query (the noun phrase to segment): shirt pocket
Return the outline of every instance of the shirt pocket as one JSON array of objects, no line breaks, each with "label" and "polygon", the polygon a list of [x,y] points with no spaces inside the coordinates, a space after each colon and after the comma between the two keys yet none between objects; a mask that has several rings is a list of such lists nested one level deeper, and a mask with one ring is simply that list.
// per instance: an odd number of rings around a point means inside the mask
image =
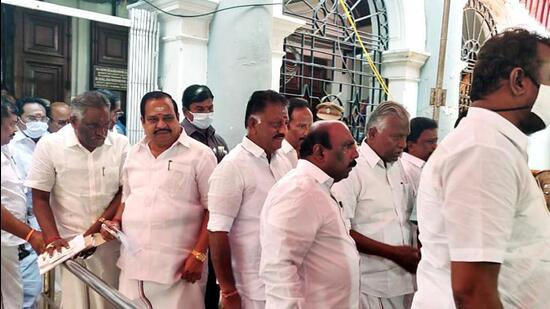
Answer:
[{"label": "shirt pocket", "polygon": [[119,187],[122,185],[120,179],[120,170],[118,166],[106,166],[101,168],[101,188],[103,192],[114,192],[118,191]]},{"label": "shirt pocket", "polygon": [[170,161],[169,163],[169,167],[166,172],[166,176],[163,181],[163,184],[167,190],[171,197],[179,198],[187,200],[195,200],[197,192],[195,177],[195,170],[192,165],[180,162]]}]

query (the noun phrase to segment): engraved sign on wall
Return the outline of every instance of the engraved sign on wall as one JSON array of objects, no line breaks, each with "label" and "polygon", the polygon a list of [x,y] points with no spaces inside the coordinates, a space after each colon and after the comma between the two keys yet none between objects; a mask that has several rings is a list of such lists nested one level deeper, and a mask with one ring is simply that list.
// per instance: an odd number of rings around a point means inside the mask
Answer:
[{"label": "engraved sign on wall", "polygon": [[94,65],[93,84],[93,88],[102,88],[116,90],[120,90],[125,91],[127,88],[127,69],[116,68]]}]

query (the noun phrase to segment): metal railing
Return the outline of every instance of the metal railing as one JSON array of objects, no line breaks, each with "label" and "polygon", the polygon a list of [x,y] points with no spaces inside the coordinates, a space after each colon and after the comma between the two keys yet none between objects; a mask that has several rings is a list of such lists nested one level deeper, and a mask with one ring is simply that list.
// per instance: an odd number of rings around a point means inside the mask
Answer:
[{"label": "metal railing", "polygon": [[[72,260],[67,260],[61,265],[64,267],[88,286],[116,307],[122,309],[137,309],[137,307],[127,298],[84,267]],[[49,271],[44,278],[44,290],[43,294],[44,302],[44,308],[58,308],[55,304],[55,279],[54,270]]]}]

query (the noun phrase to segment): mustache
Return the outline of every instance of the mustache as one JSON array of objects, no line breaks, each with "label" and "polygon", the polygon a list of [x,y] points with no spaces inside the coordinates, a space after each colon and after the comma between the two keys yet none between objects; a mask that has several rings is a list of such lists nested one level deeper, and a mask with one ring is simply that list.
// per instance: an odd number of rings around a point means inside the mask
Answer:
[{"label": "mustache", "polygon": [[161,132],[166,132],[170,133],[173,131],[170,129],[165,128],[163,129],[159,129],[154,131],[154,134],[157,134]]},{"label": "mustache", "polygon": [[274,136],[273,139],[281,138],[285,138],[285,135],[283,134],[278,134]]},{"label": "mustache", "polygon": [[357,161],[355,160],[354,160],[349,163],[349,167],[353,168],[354,167],[357,165]]}]

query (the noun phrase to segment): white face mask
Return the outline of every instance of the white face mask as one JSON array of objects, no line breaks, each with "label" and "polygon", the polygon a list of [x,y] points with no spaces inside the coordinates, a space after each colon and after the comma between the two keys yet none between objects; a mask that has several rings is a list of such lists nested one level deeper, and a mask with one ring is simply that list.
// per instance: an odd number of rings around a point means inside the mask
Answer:
[{"label": "white face mask", "polygon": [[531,112],[538,116],[544,123],[546,127],[550,127],[550,86],[542,84],[541,83],[537,97],[533,106]]},{"label": "white face mask", "polygon": [[34,139],[42,137],[46,132],[48,128],[48,124],[44,122],[34,121],[25,124],[26,128],[23,132],[25,135],[29,137]]},{"label": "white face mask", "polygon": [[213,120],[213,112],[209,113],[191,113],[193,116],[193,121],[190,122],[195,126],[200,129],[206,129],[212,124]]}]

